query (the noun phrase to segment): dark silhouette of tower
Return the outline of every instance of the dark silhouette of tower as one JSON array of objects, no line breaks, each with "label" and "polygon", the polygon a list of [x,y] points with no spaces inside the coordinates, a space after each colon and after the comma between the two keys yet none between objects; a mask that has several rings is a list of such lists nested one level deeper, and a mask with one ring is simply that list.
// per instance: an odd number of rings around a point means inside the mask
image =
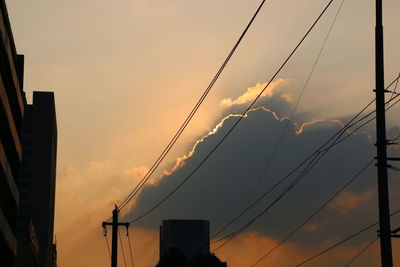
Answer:
[{"label": "dark silhouette of tower", "polygon": [[176,248],[186,255],[187,258],[189,259],[198,254],[209,254],[210,246],[210,226],[209,221],[201,220],[163,220],[162,225],[160,228],[160,258],[169,250],[172,248]]},{"label": "dark silhouette of tower", "polygon": [[[54,251],[53,243],[56,173],[57,141],[57,130],[54,95],[52,92],[33,92],[33,100],[32,105],[26,105],[25,110],[25,115],[23,127],[23,156],[21,177],[20,180],[21,202],[18,221],[18,230],[22,237],[30,238],[29,231],[31,223],[33,226],[38,245],[38,256],[39,266],[44,267],[48,267],[52,266]],[[18,255],[18,258],[22,257],[27,258],[27,254],[21,251],[22,255]],[[18,266],[24,266],[22,263]]]}]

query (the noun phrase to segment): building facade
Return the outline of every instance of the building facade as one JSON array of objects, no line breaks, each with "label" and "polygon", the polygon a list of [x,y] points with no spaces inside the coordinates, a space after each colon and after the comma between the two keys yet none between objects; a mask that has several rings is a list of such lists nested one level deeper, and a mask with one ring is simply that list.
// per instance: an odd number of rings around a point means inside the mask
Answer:
[{"label": "building facade", "polygon": [[18,180],[22,156],[22,146],[21,142],[22,124],[25,104],[23,90],[23,79],[24,59],[22,55],[17,55],[10,24],[6,7],[5,0],[0,0],[0,249],[0,258],[1,266],[14,266],[17,249],[16,226],[17,213],[19,202]]},{"label": "building facade", "polygon": [[160,259],[170,248],[175,248],[179,250],[185,254],[189,258],[190,258],[197,254],[209,254],[210,250],[210,226],[209,221],[201,220],[163,220],[162,224],[160,227]]}]

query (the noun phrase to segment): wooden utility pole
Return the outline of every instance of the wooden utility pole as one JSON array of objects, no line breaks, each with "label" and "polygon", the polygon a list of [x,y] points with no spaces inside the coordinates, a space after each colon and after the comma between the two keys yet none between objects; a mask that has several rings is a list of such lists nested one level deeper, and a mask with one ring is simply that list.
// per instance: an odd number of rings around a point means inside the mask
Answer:
[{"label": "wooden utility pole", "polygon": [[121,226],[125,226],[128,230],[129,224],[130,223],[119,223],[118,220],[119,210],[117,206],[115,204],[115,208],[112,213],[113,214],[112,218],[112,222],[102,222],[102,227],[105,228],[109,225],[113,226],[112,227],[112,240],[111,259],[111,267],[117,267],[118,253],[118,227]]},{"label": "wooden utility pole", "polygon": [[375,91],[376,95],[376,116],[377,160],[378,182],[379,217],[379,228],[381,255],[381,265],[384,267],[393,267],[392,257],[391,234],[390,217],[389,200],[388,185],[387,162],[387,145],[386,134],[385,111],[385,99],[384,70],[384,55],[383,38],[382,9],[382,0],[376,0],[376,16],[375,39],[375,61],[376,67],[375,71],[376,77],[376,87]]}]

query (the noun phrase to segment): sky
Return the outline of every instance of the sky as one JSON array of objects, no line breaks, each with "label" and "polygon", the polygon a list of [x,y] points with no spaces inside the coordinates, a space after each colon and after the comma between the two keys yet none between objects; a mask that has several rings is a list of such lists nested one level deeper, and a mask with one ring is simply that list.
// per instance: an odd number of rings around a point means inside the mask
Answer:
[{"label": "sky", "polygon": [[[29,103],[33,91],[55,91],[59,140],[58,147],[55,231],[57,237],[59,266],[109,266],[107,247],[99,224],[110,216],[114,204],[121,201],[143,176],[176,131],[207,86],[255,11],[261,1],[217,0],[190,1],[178,0],[123,0],[115,2],[103,0],[36,1],[6,0],[18,54],[25,54],[25,74],[24,87]],[[336,0],[317,26],[265,94],[211,158],[173,197],[148,217],[134,224],[131,230],[135,266],[154,266],[158,258],[158,227],[162,219],[175,217],[210,219],[212,234],[303,159],[373,98],[374,78],[374,1],[345,0],[310,80],[294,114],[293,110],[341,2]],[[156,203],[190,172],[234,122],[237,116],[229,116],[243,111],[284,60],[323,8],[327,1],[299,0],[272,0],[267,2],[230,62],[197,114],[153,178],[123,214],[123,219],[130,220]],[[338,146],[275,208],[215,254],[233,267],[249,266],[339,188],[340,184],[357,172],[374,153],[373,125],[369,125]],[[329,204],[327,208],[259,266],[290,266],[367,224],[376,221],[376,199],[375,170],[371,166],[361,178]],[[399,1],[387,0],[384,5],[385,53],[385,74],[387,84],[400,73],[400,61],[398,21]],[[333,266],[345,263],[375,235],[371,231],[360,238],[343,246],[310,264]],[[376,242],[365,255],[355,262],[354,266],[376,266],[379,255]],[[388,136],[395,137],[399,131],[398,106],[387,113]],[[398,173],[390,171],[392,203],[398,203]],[[284,128],[284,138],[264,177],[260,178]],[[250,219],[277,195],[272,195],[242,220]],[[393,246],[400,247],[396,239]]]}]

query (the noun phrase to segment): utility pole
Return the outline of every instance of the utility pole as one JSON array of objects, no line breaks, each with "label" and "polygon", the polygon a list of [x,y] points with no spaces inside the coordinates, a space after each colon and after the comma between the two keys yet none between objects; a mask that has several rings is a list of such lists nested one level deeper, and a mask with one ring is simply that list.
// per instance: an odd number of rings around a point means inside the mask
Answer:
[{"label": "utility pole", "polygon": [[125,226],[127,230],[129,226],[129,223],[119,223],[118,220],[119,210],[117,206],[115,204],[115,208],[112,213],[113,214],[111,223],[107,222],[102,222],[102,227],[106,229],[107,225],[111,225],[112,227],[112,236],[111,263],[111,267],[117,267],[118,253],[118,227],[121,226]]},{"label": "utility pole", "polygon": [[375,39],[375,61],[376,67],[375,71],[376,79],[376,87],[375,91],[376,95],[376,113],[377,161],[378,183],[379,216],[379,229],[381,256],[381,266],[386,267],[393,267],[392,256],[391,235],[390,216],[389,201],[388,184],[387,161],[387,145],[386,134],[385,111],[385,99],[384,70],[384,55],[383,38],[382,9],[382,0],[376,0],[376,16]]}]

